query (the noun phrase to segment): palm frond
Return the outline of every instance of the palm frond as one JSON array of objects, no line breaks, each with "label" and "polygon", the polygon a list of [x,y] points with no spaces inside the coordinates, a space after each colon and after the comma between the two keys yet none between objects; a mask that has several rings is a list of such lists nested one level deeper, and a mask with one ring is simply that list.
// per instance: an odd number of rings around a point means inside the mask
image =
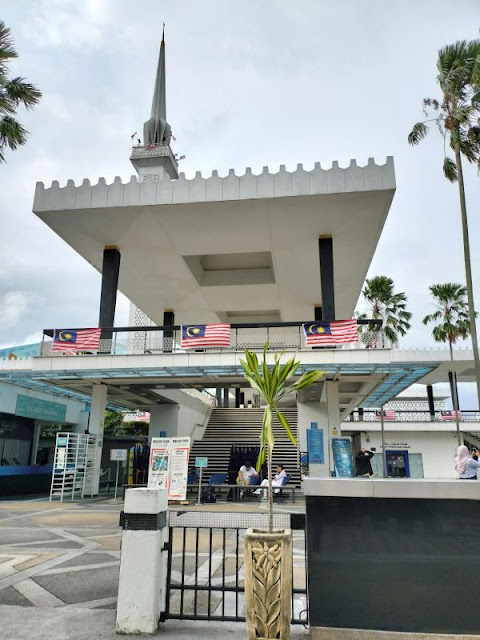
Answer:
[{"label": "palm frond", "polygon": [[456,163],[447,156],[445,156],[443,164],[443,171],[446,178],[451,182],[456,182],[458,178],[458,172],[457,168]]},{"label": "palm frond", "polygon": [[408,142],[412,145],[416,145],[420,143],[426,136],[428,132],[428,127],[422,122],[417,122],[413,127],[411,131],[408,136]]}]

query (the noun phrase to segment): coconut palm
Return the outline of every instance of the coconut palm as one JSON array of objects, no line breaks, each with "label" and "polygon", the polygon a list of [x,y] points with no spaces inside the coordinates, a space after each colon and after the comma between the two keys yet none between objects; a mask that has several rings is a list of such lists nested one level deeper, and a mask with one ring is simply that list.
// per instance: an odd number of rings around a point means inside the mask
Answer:
[{"label": "coconut palm", "polygon": [[281,355],[276,353],[274,357],[274,364],[269,367],[266,362],[268,343],[264,346],[263,361],[259,362],[256,353],[245,350],[246,360],[241,359],[240,361],[245,373],[245,377],[251,386],[258,391],[265,401],[265,406],[260,437],[260,450],[257,462],[257,468],[259,472],[267,459],[269,512],[269,532],[273,531],[272,463],[272,451],[274,447],[273,422],[273,414],[275,414],[287,433],[293,445],[297,446],[297,441],[285,416],[278,406],[279,401],[288,394],[308,386],[323,376],[325,372],[321,371],[312,371],[305,373],[295,382],[290,382],[295,375],[300,363],[294,357],[288,360],[285,364],[281,364]]},{"label": "coconut palm", "polygon": [[13,59],[18,57],[10,35],[10,30],[5,26],[4,22],[0,20],[0,163],[5,161],[5,150],[7,146],[13,150],[26,143],[28,133],[25,129],[15,118],[18,107],[22,104],[28,109],[33,108],[41,98],[41,92],[33,85],[25,82],[25,78],[19,77],[8,78],[8,63]]},{"label": "coconut palm", "polygon": [[[409,321],[413,315],[405,309],[407,300],[405,293],[394,293],[394,281],[387,276],[377,276],[366,280],[366,285],[362,293],[370,308],[367,313],[357,314],[358,319],[370,318],[382,321],[382,346],[384,346],[383,335],[393,345],[398,343],[399,336],[404,336],[410,327]],[[378,333],[367,330],[362,339],[371,346],[376,340]]]},{"label": "coconut palm", "polygon": [[[435,312],[424,317],[423,324],[427,325],[432,322],[440,322],[432,329],[432,334],[436,342],[448,342],[451,360],[453,363],[453,346],[459,338],[464,339],[470,335],[470,325],[468,307],[466,300],[467,291],[465,286],[455,283],[444,283],[430,286],[430,291],[433,297],[436,308]],[[458,400],[456,386],[452,384],[452,396],[456,419],[458,444],[462,445],[458,415]]]},{"label": "coconut palm", "polygon": [[[425,98],[423,102],[427,119],[430,112],[433,117],[415,124],[408,138],[409,144],[416,145],[425,137],[428,131],[427,122],[434,122],[444,138],[445,155],[443,165],[444,174],[447,179],[458,183],[463,241],[469,319],[476,376],[478,405],[480,409],[480,362],[476,327],[471,265],[469,235],[462,161],[462,157],[471,163],[476,163],[480,169],[480,128],[478,120],[480,113],[480,39],[471,41],[458,41],[439,50],[437,62],[437,82],[441,91],[440,99]],[[453,152],[453,159],[446,152],[446,142]]]}]

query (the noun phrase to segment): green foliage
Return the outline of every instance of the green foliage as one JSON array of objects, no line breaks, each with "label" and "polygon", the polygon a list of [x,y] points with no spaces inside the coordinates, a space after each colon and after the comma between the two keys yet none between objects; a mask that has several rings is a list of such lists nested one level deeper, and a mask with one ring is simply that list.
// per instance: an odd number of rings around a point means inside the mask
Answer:
[{"label": "green foliage", "polygon": [[[408,137],[408,142],[413,145],[417,144],[426,136],[428,129],[426,122],[434,122],[448,144],[454,151],[458,151],[471,163],[476,163],[480,170],[480,134],[478,119],[480,115],[480,39],[470,41],[459,41],[454,44],[446,46],[439,50],[437,62],[437,80],[441,93],[440,99],[426,98],[423,102],[424,113],[427,119],[414,125]],[[445,177],[452,182],[458,181],[458,166],[446,153],[443,168]]]},{"label": "green foliage", "polygon": [[266,343],[264,349],[263,360],[260,364],[256,353],[245,350],[246,359],[240,361],[245,373],[245,377],[252,388],[256,389],[265,401],[265,408],[260,436],[260,451],[257,463],[257,470],[260,470],[266,459],[268,449],[272,450],[274,446],[274,438],[272,426],[272,419],[275,414],[287,433],[292,443],[297,444],[287,419],[278,406],[279,401],[288,394],[307,387],[324,375],[324,371],[313,371],[305,373],[297,381],[292,381],[300,364],[295,358],[289,359],[285,364],[281,364],[281,354],[274,353],[274,365],[268,366],[266,362],[268,343]]},{"label": "green foliage", "polygon": [[[366,280],[366,285],[362,293],[369,306],[369,313],[357,314],[359,319],[369,318],[382,320],[382,332],[392,345],[397,344],[399,336],[405,335],[410,327],[410,321],[412,314],[406,310],[406,306],[407,298],[405,293],[395,293],[393,280],[385,276],[377,276]],[[363,340],[370,343],[377,333],[367,329],[364,333]]]},{"label": "green foliage", "polygon": [[10,29],[6,28],[4,22],[0,20],[0,163],[5,161],[5,150],[7,146],[13,150],[24,144],[27,139],[27,131],[14,117],[19,106],[22,105],[28,109],[33,108],[39,101],[42,95],[34,85],[27,83],[23,77],[8,78],[8,65],[13,59],[18,57],[10,35]]},{"label": "green foliage", "polygon": [[434,300],[436,308],[435,312],[424,317],[423,322],[426,325],[433,322],[438,322],[440,323],[433,327],[432,334],[436,342],[447,342],[451,345],[455,343],[459,338],[464,339],[470,335],[470,326],[468,309],[468,305],[466,299],[467,291],[465,286],[456,283],[435,284],[429,288]]}]

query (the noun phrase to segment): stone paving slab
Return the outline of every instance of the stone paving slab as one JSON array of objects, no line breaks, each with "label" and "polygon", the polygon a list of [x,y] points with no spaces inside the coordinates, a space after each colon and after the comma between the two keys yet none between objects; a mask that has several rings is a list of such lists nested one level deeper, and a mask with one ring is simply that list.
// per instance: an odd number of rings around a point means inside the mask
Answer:
[{"label": "stone paving slab", "polygon": [[[115,634],[115,610],[90,610],[66,608],[43,609],[39,608],[24,608],[19,616],[19,607],[0,605],[1,635],[2,640],[16,640],[32,638],[39,640],[117,640],[122,637]],[[166,622],[157,633],[147,637],[168,640],[230,640],[245,640],[246,632],[244,623],[214,623],[201,621],[171,621]],[[293,627],[291,634],[292,640],[308,640],[308,632],[301,627]]]},{"label": "stone paving slab", "polygon": [[104,598],[117,596],[119,567],[91,569],[83,572],[65,573],[54,575],[38,575],[33,578],[35,582],[67,604],[71,604]]}]

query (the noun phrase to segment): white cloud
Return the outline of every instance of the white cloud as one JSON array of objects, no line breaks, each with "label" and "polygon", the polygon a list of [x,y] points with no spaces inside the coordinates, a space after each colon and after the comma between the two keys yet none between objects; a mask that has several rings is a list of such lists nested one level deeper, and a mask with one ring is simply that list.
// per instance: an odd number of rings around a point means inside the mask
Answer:
[{"label": "white cloud", "polygon": [[13,291],[3,295],[0,299],[0,329],[10,329],[14,327],[24,320],[24,316],[29,312],[32,306],[32,301],[28,293],[23,291]]}]

